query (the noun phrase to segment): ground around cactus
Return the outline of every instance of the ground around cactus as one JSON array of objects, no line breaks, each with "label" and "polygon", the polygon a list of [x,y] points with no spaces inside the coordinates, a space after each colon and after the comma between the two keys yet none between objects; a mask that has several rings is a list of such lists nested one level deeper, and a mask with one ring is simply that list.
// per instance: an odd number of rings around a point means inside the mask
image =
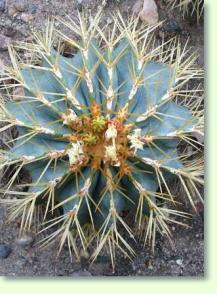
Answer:
[{"label": "ground around cactus", "polygon": [[[13,250],[7,258],[0,258],[0,276],[14,277],[21,276],[63,276],[68,277],[91,276],[139,276],[143,277],[154,276],[170,276],[177,277],[181,276],[200,277],[204,277],[204,248],[203,211],[193,217],[190,228],[184,229],[175,225],[172,227],[174,243],[172,248],[167,240],[160,238],[157,242],[155,254],[152,254],[149,248],[143,249],[142,244],[138,244],[137,249],[138,256],[132,261],[127,260],[122,257],[118,258],[117,265],[115,273],[113,273],[110,263],[103,258],[90,267],[85,259],[80,263],[74,261],[70,262],[67,249],[64,249],[58,260],[56,257],[57,250],[56,245],[43,249],[38,249],[36,245],[36,237],[33,236],[33,242],[20,242],[16,240],[19,232],[18,223],[6,224],[6,211],[4,207],[0,207],[0,245],[5,244]],[[8,43],[13,43],[17,41],[31,40],[30,28],[34,27],[42,29],[47,17],[53,15],[63,17],[66,13],[72,17],[76,16],[77,10],[81,11],[88,10],[94,14],[101,4],[102,5],[103,0],[65,0],[61,1],[53,0],[6,0],[8,1],[0,0],[0,74],[2,69],[2,64],[9,64],[9,57],[6,49]],[[155,2],[158,4],[160,20],[166,20],[156,34],[158,38],[162,38],[163,34],[167,38],[175,36],[179,37],[182,45],[189,39],[189,46],[192,46],[191,52],[198,51],[199,55],[196,66],[203,67],[204,62],[203,47],[203,28],[202,21],[199,25],[193,20],[187,19],[183,19],[179,11],[170,12],[166,7],[165,2],[167,1],[159,0]],[[135,1],[129,0],[107,0],[104,9],[104,16],[103,21],[109,25],[113,22],[109,14],[118,9],[126,15],[132,13],[132,7]],[[6,134],[0,135],[0,146],[4,143]]]}]

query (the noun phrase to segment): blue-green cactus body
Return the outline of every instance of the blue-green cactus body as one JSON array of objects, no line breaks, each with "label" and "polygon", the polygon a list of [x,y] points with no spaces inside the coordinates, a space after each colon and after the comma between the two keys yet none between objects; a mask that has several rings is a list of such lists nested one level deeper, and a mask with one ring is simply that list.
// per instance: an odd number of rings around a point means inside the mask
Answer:
[{"label": "blue-green cactus body", "polygon": [[[198,120],[187,107],[176,104],[172,99],[170,93],[176,85],[177,73],[176,65],[165,64],[156,60],[140,60],[127,36],[114,48],[101,48],[97,40],[90,38],[82,49],[82,41],[77,53],[72,57],[63,57],[56,50],[51,49],[49,54],[43,54],[40,65],[34,67],[28,66],[20,70],[20,74],[25,92],[25,96],[17,102],[8,102],[5,106],[8,119],[18,126],[19,136],[11,150],[7,151],[8,164],[15,162],[22,162],[29,172],[33,183],[29,187],[29,192],[34,193],[45,202],[50,188],[54,189],[54,201],[57,208],[61,207],[64,215],[69,214],[79,222],[72,221],[71,230],[90,224],[96,233],[111,236],[117,228],[117,222],[123,224],[121,216],[124,211],[139,211],[140,217],[144,216],[149,217],[152,210],[157,208],[157,200],[160,186],[172,178],[176,177],[185,169],[177,150],[180,139],[180,134],[187,134],[197,127]],[[101,125],[91,129],[94,118]],[[82,141],[88,133],[90,141]]]}]

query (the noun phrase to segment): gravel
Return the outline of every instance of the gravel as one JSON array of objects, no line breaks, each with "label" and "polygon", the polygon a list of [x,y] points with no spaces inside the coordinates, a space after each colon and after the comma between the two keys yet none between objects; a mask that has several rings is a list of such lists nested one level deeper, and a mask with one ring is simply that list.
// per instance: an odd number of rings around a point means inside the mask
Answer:
[{"label": "gravel", "polygon": [[79,271],[75,271],[70,275],[73,277],[91,277],[92,275],[89,271],[85,270],[81,270]]},{"label": "gravel", "polygon": [[16,239],[16,243],[21,246],[23,247],[30,246],[33,242],[33,237],[29,235],[25,234],[20,237]]},{"label": "gravel", "polygon": [[2,259],[6,258],[11,254],[12,250],[10,247],[4,244],[0,244],[0,260],[2,257]]},{"label": "gravel", "polygon": [[23,12],[26,11],[28,6],[27,5],[27,1],[23,0],[17,0],[13,3],[15,4],[13,5],[15,9],[19,12]]},{"label": "gravel", "polygon": [[4,12],[6,5],[6,1],[4,0],[0,0],[0,12]]},{"label": "gravel", "polygon": [[11,39],[8,37],[2,34],[0,34],[0,51],[6,51],[8,47],[8,46],[11,42]]}]

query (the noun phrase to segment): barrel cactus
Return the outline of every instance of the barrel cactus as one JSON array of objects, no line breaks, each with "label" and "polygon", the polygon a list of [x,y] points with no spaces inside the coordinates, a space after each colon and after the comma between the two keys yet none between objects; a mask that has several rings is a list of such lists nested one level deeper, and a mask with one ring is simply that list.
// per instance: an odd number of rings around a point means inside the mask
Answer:
[{"label": "barrel cactus", "polygon": [[[14,127],[18,129],[18,136],[12,140],[13,146],[6,150],[1,150],[1,168],[6,171],[10,166],[13,172],[5,189],[0,191],[3,195],[1,202],[9,205],[10,219],[21,218],[21,231],[30,230],[39,206],[43,212],[44,224],[41,230],[49,229],[43,241],[45,245],[59,240],[61,250],[65,242],[68,246],[70,254],[74,254],[79,260],[80,252],[89,252],[90,260],[94,261],[102,250],[109,250],[114,268],[116,249],[131,257],[135,254],[133,246],[137,236],[144,237],[144,243],[149,242],[154,246],[156,232],[171,238],[169,222],[182,223],[182,217],[188,217],[187,213],[178,210],[176,197],[171,190],[171,183],[178,180],[184,189],[182,196],[189,200],[193,207],[198,200],[202,201],[198,186],[202,184],[202,160],[196,151],[201,148],[194,136],[202,136],[203,114],[200,104],[200,98],[195,99],[193,92],[182,88],[193,77],[197,77],[201,72],[193,68],[195,57],[187,55],[186,50],[182,51],[179,44],[173,40],[163,44],[155,44],[152,34],[156,27],[141,27],[135,19],[124,21],[121,15],[114,16],[113,26],[100,28],[100,14],[93,18],[86,19],[78,15],[78,21],[68,20],[58,20],[66,30],[61,31],[54,28],[54,21],[48,22],[45,34],[34,32],[34,42],[9,47],[13,67],[5,69],[4,84],[3,88],[10,95],[12,88],[23,88],[23,94],[15,94],[14,98],[1,103],[1,121],[5,123],[1,131]],[[23,168],[31,175],[31,182],[24,185],[29,189],[14,189],[22,184],[16,182],[17,176]],[[60,53],[63,42],[74,48],[75,53],[67,56]],[[193,146],[193,152],[189,155],[185,148],[179,152],[180,141]],[[23,52],[27,52],[24,59]]]},{"label": "barrel cactus", "polygon": [[204,0],[168,0],[168,3],[172,9],[176,7],[178,7],[182,12],[183,16],[189,15],[190,16],[195,16],[198,23],[203,14],[204,8]]}]

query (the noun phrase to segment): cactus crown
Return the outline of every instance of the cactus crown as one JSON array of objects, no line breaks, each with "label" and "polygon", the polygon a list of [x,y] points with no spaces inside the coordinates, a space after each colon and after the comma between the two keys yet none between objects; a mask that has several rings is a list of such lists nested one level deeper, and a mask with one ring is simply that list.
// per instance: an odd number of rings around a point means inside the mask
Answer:
[{"label": "cactus crown", "polygon": [[[3,199],[3,202],[10,204],[10,219],[21,217],[21,230],[30,229],[38,207],[42,208],[44,219],[49,216],[46,228],[59,227],[44,239],[44,244],[60,239],[60,250],[66,241],[71,255],[72,250],[79,259],[79,245],[85,250],[91,249],[93,244],[97,244],[90,258],[94,260],[104,247],[109,249],[113,266],[117,248],[130,257],[135,252],[129,242],[123,238],[127,233],[134,240],[134,232],[139,232],[144,239],[154,244],[156,231],[171,237],[167,222],[178,222],[174,217],[185,217],[185,213],[165,207],[166,202],[175,205],[176,201],[169,184],[171,179],[179,179],[191,204],[195,207],[194,200],[201,197],[196,184],[202,184],[202,162],[200,158],[192,160],[190,154],[178,154],[177,147],[182,140],[198,148],[192,133],[202,134],[202,110],[200,110],[200,99],[189,92],[182,90],[183,85],[194,76],[198,76],[199,72],[193,69],[194,56],[186,57],[186,50],[182,51],[179,44],[173,40],[150,48],[154,44],[152,33],[157,27],[140,27],[137,20],[124,21],[121,15],[115,16],[113,28],[100,27],[100,14],[88,21],[78,15],[78,23],[71,20],[58,20],[67,29],[67,33],[55,30],[52,21],[49,21],[44,35],[34,32],[35,42],[9,48],[13,67],[6,70],[5,87],[10,93],[10,87],[23,87],[25,94],[16,97],[16,101],[1,103],[2,121],[7,123],[0,131],[16,126],[19,134],[10,150],[1,150],[1,168],[16,165],[15,171],[3,193],[17,195],[17,199]],[[24,166],[31,174],[31,183],[27,184],[29,191],[14,191],[13,186],[15,179]],[[74,56],[64,57],[61,53],[62,40],[76,48],[77,52]],[[127,223],[124,216],[129,211],[134,214],[135,225]],[[30,54],[25,60],[19,56],[20,48]],[[53,212],[61,208],[61,214],[57,215]],[[9,82],[12,78],[16,84]],[[71,34],[77,36],[72,39]]]}]

